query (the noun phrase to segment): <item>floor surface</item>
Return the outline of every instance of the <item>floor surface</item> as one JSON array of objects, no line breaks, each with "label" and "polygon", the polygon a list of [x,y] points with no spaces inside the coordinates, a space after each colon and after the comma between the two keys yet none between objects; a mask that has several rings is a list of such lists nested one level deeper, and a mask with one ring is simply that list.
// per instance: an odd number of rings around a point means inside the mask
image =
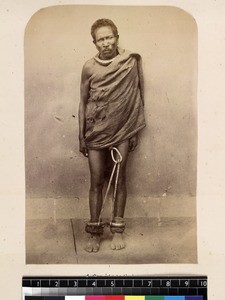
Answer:
[{"label": "floor surface", "polygon": [[82,219],[48,219],[28,219],[26,222],[26,262],[29,264],[145,264],[168,263],[197,263],[197,252],[196,219],[193,217],[163,217],[159,219],[150,217],[136,217],[125,219],[127,226],[124,235],[124,239],[126,243],[126,248],[121,250],[110,250],[111,234],[109,228],[105,226],[105,231],[101,243],[99,253],[87,253],[84,248],[88,235],[84,230],[86,220]]}]

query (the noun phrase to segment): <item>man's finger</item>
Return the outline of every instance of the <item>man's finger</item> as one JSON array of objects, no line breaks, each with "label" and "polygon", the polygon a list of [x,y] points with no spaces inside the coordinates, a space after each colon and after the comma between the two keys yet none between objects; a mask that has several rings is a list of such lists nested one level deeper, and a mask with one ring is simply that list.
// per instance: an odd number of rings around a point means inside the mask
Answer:
[{"label": "man's finger", "polygon": [[135,147],[134,148],[134,143],[135,142],[131,141],[129,147],[130,151],[133,151]]},{"label": "man's finger", "polygon": [[85,147],[84,152],[85,157],[88,157],[88,152],[86,148]]},{"label": "man's finger", "polygon": [[79,151],[86,157],[88,157],[88,152],[86,148],[80,148]]},{"label": "man's finger", "polygon": [[136,141],[132,141],[130,145],[130,151],[134,151],[134,149],[135,149],[137,145],[137,141],[135,140]]}]

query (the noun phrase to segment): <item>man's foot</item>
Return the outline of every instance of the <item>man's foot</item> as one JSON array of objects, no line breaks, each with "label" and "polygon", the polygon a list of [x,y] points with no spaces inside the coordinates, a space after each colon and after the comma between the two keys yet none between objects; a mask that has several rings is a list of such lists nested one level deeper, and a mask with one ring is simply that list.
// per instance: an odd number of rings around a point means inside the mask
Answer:
[{"label": "man's foot", "polygon": [[96,252],[95,253],[99,251],[100,243],[100,235],[96,234],[92,234],[89,238],[89,239],[86,246],[85,246],[84,250],[90,253],[92,252]]},{"label": "man's foot", "polygon": [[125,246],[126,246],[124,241],[123,238],[122,233],[115,233],[114,232],[113,237],[111,244],[111,249],[114,250],[119,250],[125,248]]}]

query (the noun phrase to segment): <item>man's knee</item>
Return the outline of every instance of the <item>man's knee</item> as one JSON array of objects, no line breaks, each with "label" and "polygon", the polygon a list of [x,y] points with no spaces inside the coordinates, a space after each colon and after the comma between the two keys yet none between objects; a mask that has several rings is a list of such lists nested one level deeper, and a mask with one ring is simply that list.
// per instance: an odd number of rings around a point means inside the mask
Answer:
[{"label": "man's knee", "polygon": [[103,179],[101,180],[97,180],[99,181],[93,180],[91,181],[91,185],[90,190],[93,192],[97,192],[102,191],[104,185],[104,181]]}]

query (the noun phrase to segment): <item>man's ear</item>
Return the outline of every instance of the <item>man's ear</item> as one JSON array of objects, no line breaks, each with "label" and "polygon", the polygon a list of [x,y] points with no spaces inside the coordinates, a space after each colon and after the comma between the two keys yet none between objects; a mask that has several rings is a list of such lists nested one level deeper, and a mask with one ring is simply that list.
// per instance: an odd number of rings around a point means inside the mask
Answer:
[{"label": "man's ear", "polygon": [[117,35],[116,38],[116,44],[118,48],[119,40],[119,35]]},{"label": "man's ear", "polygon": [[116,39],[117,46],[119,42],[119,35],[116,36],[117,40]]}]

